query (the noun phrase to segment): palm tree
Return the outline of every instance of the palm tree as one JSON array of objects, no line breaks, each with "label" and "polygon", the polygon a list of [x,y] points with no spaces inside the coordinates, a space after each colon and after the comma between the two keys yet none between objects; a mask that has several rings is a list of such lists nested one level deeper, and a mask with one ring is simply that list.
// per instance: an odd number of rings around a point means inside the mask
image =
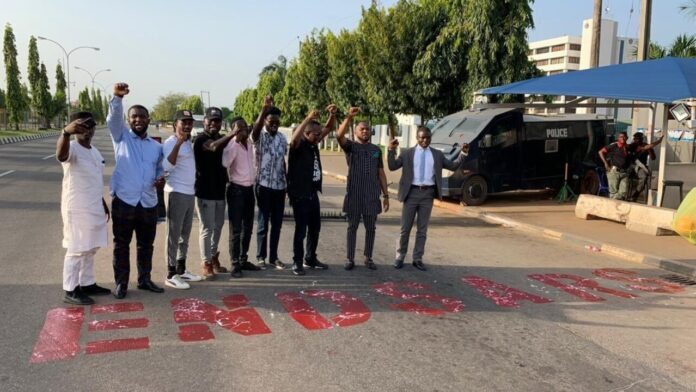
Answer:
[{"label": "palm tree", "polygon": [[696,57],[696,35],[690,35],[682,34],[676,37],[669,49],[668,55],[674,57],[691,58]]},{"label": "palm tree", "polygon": [[685,13],[694,18],[696,18],[696,0],[691,0],[687,3],[683,4],[679,7],[680,11]]},{"label": "palm tree", "polygon": [[285,56],[279,55],[277,60],[266,66],[260,72],[259,76],[266,74],[271,74],[277,72],[275,71],[280,71],[283,77],[287,69],[287,60]]}]

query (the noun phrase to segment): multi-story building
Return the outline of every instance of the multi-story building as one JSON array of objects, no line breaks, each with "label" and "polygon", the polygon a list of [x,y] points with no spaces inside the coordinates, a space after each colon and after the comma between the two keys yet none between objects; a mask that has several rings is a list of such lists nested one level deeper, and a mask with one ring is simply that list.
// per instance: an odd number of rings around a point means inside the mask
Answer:
[{"label": "multi-story building", "polygon": [[[582,36],[564,36],[538,41],[530,42],[528,56],[529,60],[534,62],[538,69],[549,75],[585,69],[590,68],[591,47],[593,24],[592,19],[583,20]],[[618,22],[607,19],[602,19],[601,27],[599,66],[618,64],[636,61],[637,38],[618,37]],[[615,110],[610,108],[597,109],[597,113],[609,115],[618,120],[626,121],[631,115],[630,109]],[[559,110],[555,109],[536,110],[537,114],[548,114],[560,112],[575,113],[573,108]],[[576,98],[569,96],[558,96],[553,98],[552,103],[565,103]],[[577,109],[577,113],[583,113],[585,109]]]}]

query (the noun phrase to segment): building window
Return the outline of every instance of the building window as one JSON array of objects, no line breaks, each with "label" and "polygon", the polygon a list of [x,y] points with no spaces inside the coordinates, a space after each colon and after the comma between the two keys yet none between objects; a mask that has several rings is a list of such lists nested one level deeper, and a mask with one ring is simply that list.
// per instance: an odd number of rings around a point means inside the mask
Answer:
[{"label": "building window", "polygon": [[550,59],[550,64],[563,64],[564,62],[564,58],[562,57],[556,57],[558,58],[554,58]]},{"label": "building window", "polygon": [[545,47],[541,48],[537,48],[535,53],[537,54],[541,54],[548,53],[549,51],[549,47]]},{"label": "building window", "polygon": [[559,44],[561,45],[556,45],[552,46],[551,50],[552,52],[556,52],[565,50],[565,44]]},{"label": "building window", "polygon": [[545,60],[540,60],[535,62],[536,67],[548,65],[548,59],[543,59]]},{"label": "building window", "polygon": [[568,57],[568,63],[579,64],[580,60],[580,58],[578,57]]},{"label": "building window", "polygon": [[581,49],[581,45],[579,44],[572,44],[572,42],[569,46],[569,50],[578,51],[582,50]]}]

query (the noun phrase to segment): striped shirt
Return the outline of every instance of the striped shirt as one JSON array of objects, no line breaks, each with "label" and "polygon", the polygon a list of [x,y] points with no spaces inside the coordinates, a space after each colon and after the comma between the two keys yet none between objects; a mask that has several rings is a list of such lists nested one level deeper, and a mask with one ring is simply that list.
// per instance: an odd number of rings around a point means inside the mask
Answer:
[{"label": "striped shirt", "polygon": [[347,214],[357,214],[376,215],[382,212],[380,200],[381,189],[379,175],[379,170],[383,168],[382,150],[379,147],[371,143],[360,144],[347,139],[341,146],[346,156],[348,167],[348,172],[346,190],[343,206],[343,212]]}]

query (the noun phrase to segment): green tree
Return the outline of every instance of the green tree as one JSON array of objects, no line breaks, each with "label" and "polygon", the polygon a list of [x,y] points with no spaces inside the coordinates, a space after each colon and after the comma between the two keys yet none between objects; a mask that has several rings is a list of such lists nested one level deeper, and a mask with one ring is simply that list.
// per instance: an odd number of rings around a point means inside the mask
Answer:
[{"label": "green tree", "polygon": [[32,99],[31,102],[31,107],[37,112],[40,104],[39,100],[40,64],[40,60],[37,47],[36,38],[32,35],[30,38],[28,53],[28,63],[27,76],[29,83],[30,91]]},{"label": "green tree", "polygon": [[11,26],[9,23],[5,25],[3,51],[6,74],[6,103],[10,125],[13,124],[15,129],[18,130],[20,122],[22,122],[25,112],[28,107],[27,102],[24,95],[19,68],[17,62],[17,52],[15,42],[15,37]]},{"label": "green tree", "polygon": [[283,56],[279,56],[277,61],[270,64],[263,68],[259,76],[259,80],[256,87],[257,94],[256,95],[256,102],[258,107],[260,108],[263,102],[263,97],[266,95],[271,95],[275,96],[282,91],[285,83],[285,79],[287,71],[287,59]]},{"label": "green tree", "polygon": [[696,35],[681,34],[675,38],[671,45],[669,49],[668,55],[673,57],[690,58],[696,57]]},{"label": "green tree", "polygon": [[245,119],[249,123],[255,121],[261,106],[256,104],[257,98],[256,89],[252,88],[243,89],[237,96],[232,111],[232,116],[240,116]]},{"label": "green tree", "polygon": [[196,114],[200,115],[204,114],[204,108],[203,103],[201,99],[198,95],[191,95],[184,99],[179,105],[179,110],[191,110],[192,114]]},{"label": "green tree", "polygon": [[302,100],[299,91],[301,89],[300,72],[300,66],[297,59],[293,59],[289,64],[283,89],[278,95],[275,100],[276,106],[278,106],[283,113],[281,119],[282,125],[289,125],[295,123],[299,123],[306,115],[308,111],[307,103]]},{"label": "green tree", "polygon": [[6,102],[5,93],[3,89],[1,87],[0,89],[0,109],[5,109],[6,107]]},{"label": "green tree", "polygon": [[679,8],[681,12],[685,13],[691,17],[696,19],[696,0],[690,0],[686,3],[682,4]]},{"label": "green tree", "polygon": [[95,121],[100,124],[105,122],[106,115],[103,109],[103,102],[100,90],[91,89],[91,102],[92,104],[91,111],[93,114]]},{"label": "green tree", "polygon": [[460,4],[463,10],[462,14],[466,22],[463,26],[467,33],[470,43],[467,60],[468,81],[463,98],[464,104],[472,102],[472,93],[478,89],[519,81],[539,74],[537,69],[528,59],[527,54],[528,48],[527,31],[534,27],[530,0],[456,0],[454,4]]},{"label": "green tree", "polygon": [[327,89],[331,102],[335,103],[341,109],[346,110],[352,106],[358,106],[362,109],[363,113],[369,115],[371,111],[367,102],[367,98],[364,92],[361,80],[358,76],[358,72],[357,68],[358,64],[356,39],[357,35],[346,30],[342,30],[337,36],[330,32],[327,35],[327,60],[329,71],[328,79],[326,83]]},{"label": "green tree", "polygon": [[52,95],[51,97],[49,82],[46,68],[44,63],[40,63],[39,79],[37,82],[36,90],[32,96],[32,102],[38,115],[43,119],[43,128],[47,129],[50,128],[50,122],[54,115],[54,105]]},{"label": "green tree", "polygon": [[65,75],[59,62],[56,67],[55,76],[56,81],[55,92],[53,99],[53,111],[51,118],[56,117],[58,122],[57,127],[62,127],[64,123],[64,120],[67,114],[66,97],[66,88],[67,84],[65,79]]},{"label": "green tree", "polygon": [[85,89],[81,91],[80,92],[78,96],[78,109],[81,111],[92,111],[92,100],[90,96],[89,90],[86,86]]},{"label": "green tree", "polygon": [[152,119],[158,121],[172,121],[179,106],[187,97],[187,94],[175,92],[171,92],[166,95],[159,97],[157,102],[153,108],[151,115]]},{"label": "green tree", "polygon": [[226,107],[221,107],[222,114],[223,120],[227,120],[231,119],[232,111],[230,108]]}]

